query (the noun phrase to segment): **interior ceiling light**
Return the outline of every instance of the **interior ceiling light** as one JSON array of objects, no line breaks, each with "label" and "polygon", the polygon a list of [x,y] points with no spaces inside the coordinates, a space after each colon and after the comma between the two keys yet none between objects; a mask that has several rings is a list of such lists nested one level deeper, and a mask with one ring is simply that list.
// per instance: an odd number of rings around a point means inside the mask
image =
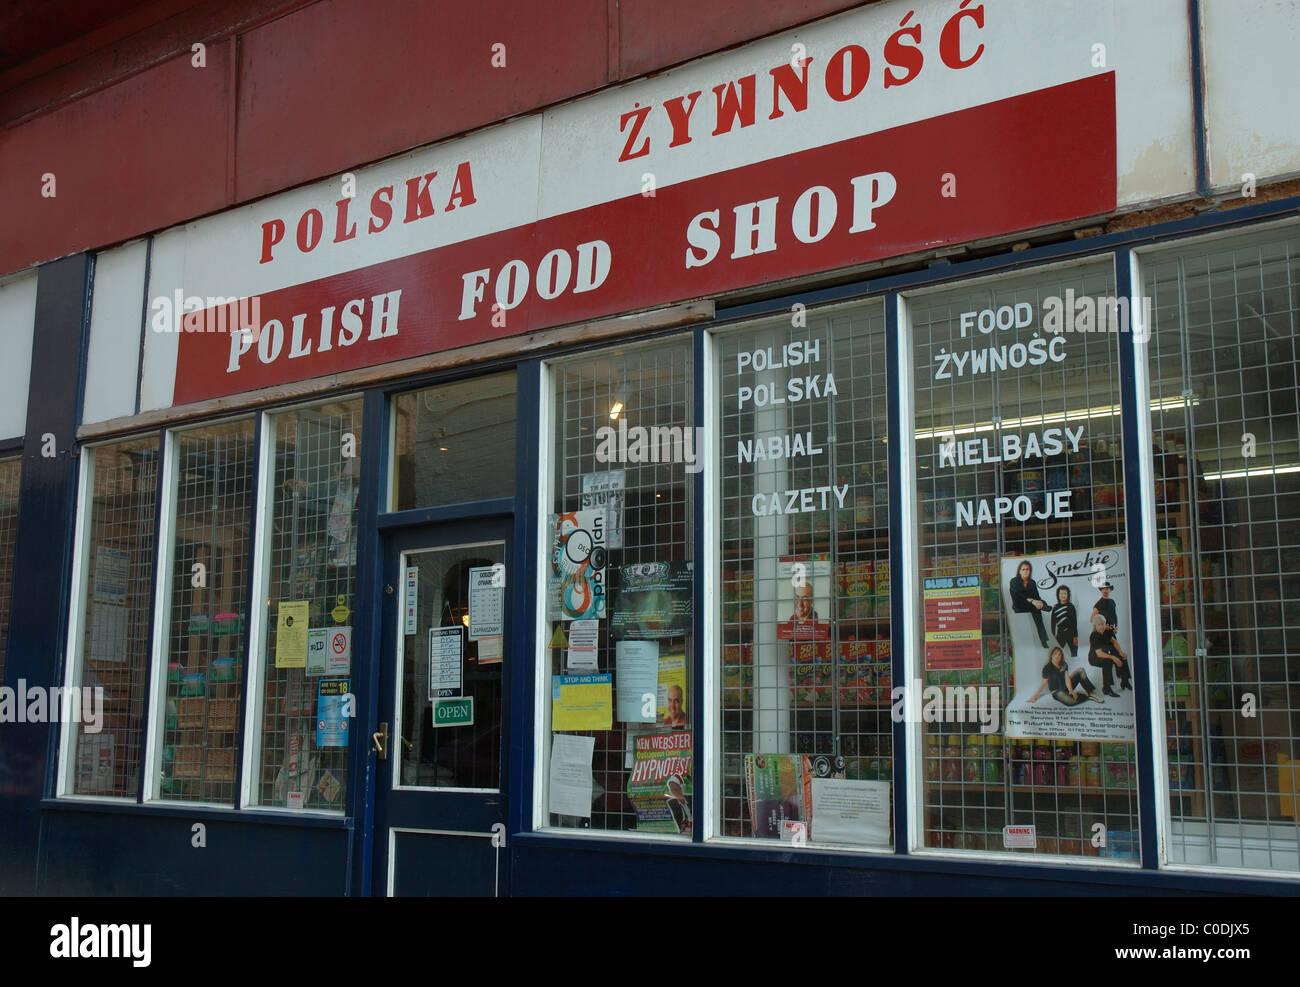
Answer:
[{"label": "interior ceiling light", "polygon": [[[1120,414],[1121,406],[1112,404],[1071,412],[1057,412],[1025,417],[1005,419],[998,423],[991,422],[971,423],[943,429],[918,430],[914,436],[918,439],[940,439],[944,437],[993,431],[999,429],[1010,429],[1114,416]],[[1199,398],[1185,399],[1181,397],[1170,397],[1152,401],[1150,407],[1152,411],[1163,411],[1199,405]]]},{"label": "interior ceiling light", "polygon": [[611,407],[609,417],[611,421],[617,420],[618,416],[622,411],[624,406],[622,402],[616,400]]},{"label": "interior ceiling light", "polygon": [[1248,477],[1300,473],[1300,465],[1294,464],[1276,467],[1263,467],[1240,470],[1204,474],[1204,479],[1209,481],[1239,479]]}]

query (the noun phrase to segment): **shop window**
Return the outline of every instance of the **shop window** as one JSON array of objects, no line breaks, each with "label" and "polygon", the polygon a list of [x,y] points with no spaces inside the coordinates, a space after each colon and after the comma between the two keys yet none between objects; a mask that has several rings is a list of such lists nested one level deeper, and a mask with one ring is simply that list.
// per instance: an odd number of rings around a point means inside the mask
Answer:
[{"label": "shop window", "polygon": [[516,404],[516,374],[512,371],[454,382],[398,395],[394,400],[394,452],[392,510],[402,510],[513,496],[514,471]]},{"label": "shop window", "polygon": [[263,806],[342,812],[345,804],[351,719],[347,706],[353,705],[352,629],[356,606],[357,512],[360,473],[362,402],[357,399],[268,416],[264,427],[270,434],[270,476],[262,482],[268,493],[259,543],[266,603],[261,648],[256,657],[259,684],[252,694],[255,698],[254,801]]},{"label": "shop window", "polygon": [[252,505],[256,456],[253,421],[248,419],[175,432],[168,449],[171,523],[168,544],[159,561],[161,668],[154,668],[161,742],[154,756],[155,797],[226,804],[234,801],[245,652]]},{"label": "shop window", "polygon": [[68,688],[75,692],[80,712],[73,711],[64,728],[70,732],[62,791],[72,794],[136,798],[139,784],[140,752],[150,640],[150,610],[154,568],[155,510],[159,441],[153,437],[88,448],[84,452],[83,510],[73,642],[70,651]]},{"label": "shop window", "polygon": [[0,683],[5,682],[5,670],[8,647],[10,607],[13,584],[13,564],[16,533],[21,467],[21,458],[0,461]]},{"label": "shop window", "polygon": [[912,357],[918,582],[909,599],[917,634],[910,667],[915,685],[903,712],[920,732],[921,840],[926,847],[1101,858],[1136,865],[1139,857],[1133,677],[1145,667],[1134,651],[1129,602],[1130,587],[1123,502],[1119,346],[1130,342],[1121,325],[1110,258],[1103,262],[993,279],[917,295],[906,300]]},{"label": "shop window", "polygon": [[891,610],[887,452],[886,342],[883,305],[874,301],[816,314],[803,313],[730,332],[719,338],[721,544],[720,566],[722,794],[720,825],[722,835],[806,843],[889,847],[892,842]]},{"label": "shop window", "polygon": [[614,349],[553,365],[553,434],[545,506],[545,639],[538,643],[549,673],[542,718],[547,773],[545,818],[552,826],[674,834],[691,832],[694,818],[693,751],[698,720],[693,685],[693,565],[692,480],[702,464],[700,440],[692,420],[692,342],[689,338],[649,346]]},{"label": "shop window", "polygon": [[1167,845],[1170,862],[1291,871],[1300,870],[1299,789],[1300,774],[1300,418],[1300,298],[1300,233],[1291,226],[1156,252],[1143,259],[1143,288],[1152,301],[1154,331],[1148,344],[1160,619],[1171,834]]}]

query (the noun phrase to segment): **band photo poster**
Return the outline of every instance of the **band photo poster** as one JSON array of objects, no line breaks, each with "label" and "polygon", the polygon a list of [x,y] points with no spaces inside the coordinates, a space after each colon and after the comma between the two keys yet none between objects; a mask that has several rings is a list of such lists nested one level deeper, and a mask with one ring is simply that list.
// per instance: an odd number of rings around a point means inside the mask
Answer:
[{"label": "band photo poster", "polygon": [[1076,551],[1007,556],[1001,562],[1003,596],[1015,673],[1015,690],[1004,716],[1007,738],[1046,738],[1070,740],[1133,741],[1135,732],[1131,626],[1128,599],[1127,555],[1122,545]]}]

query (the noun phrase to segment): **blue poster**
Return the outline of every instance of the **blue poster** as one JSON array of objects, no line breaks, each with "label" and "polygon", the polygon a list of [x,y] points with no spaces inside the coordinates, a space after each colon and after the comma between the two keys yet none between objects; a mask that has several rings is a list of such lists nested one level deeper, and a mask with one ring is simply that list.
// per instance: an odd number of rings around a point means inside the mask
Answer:
[{"label": "blue poster", "polygon": [[[348,715],[352,702],[350,694],[350,679],[320,679],[318,687],[316,748],[337,747],[346,747],[348,742]],[[349,709],[345,711],[345,700]]]}]

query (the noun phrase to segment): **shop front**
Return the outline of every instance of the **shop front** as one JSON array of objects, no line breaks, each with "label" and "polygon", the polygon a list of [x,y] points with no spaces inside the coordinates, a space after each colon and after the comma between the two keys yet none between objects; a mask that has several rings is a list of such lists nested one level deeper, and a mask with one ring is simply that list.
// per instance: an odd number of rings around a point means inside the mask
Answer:
[{"label": "shop front", "polygon": [[[1217,7],[956,4],[875,4],[89,256],[54,262],[32,280],[33,373],[22,456],[0,461],[0,494],[12,466],[18,536],[11,603],[48,616],[47,647],[11,648],[4,682],[56,683],[83,703],[82,715],[28,730],[14,750],[46,771],[44,797],[8,809],[41,893],[437,895],[839,893],[1295,893],[1300,866],[1300,539],[1300,302],[1300,134],[1224,80],[1242,33]],[[1266,58],[1283,58],[1300,18],[1261,2]],[[80,353],[77,380],[46,392],[62,351]],[[87,312],[53,300],[79,277]],[[56,536],[44,548],[28,521],[44,511]],[[61,455],[41,459],[39,417]],[[1246,160],[1261,133],[1274,149]]]}]

